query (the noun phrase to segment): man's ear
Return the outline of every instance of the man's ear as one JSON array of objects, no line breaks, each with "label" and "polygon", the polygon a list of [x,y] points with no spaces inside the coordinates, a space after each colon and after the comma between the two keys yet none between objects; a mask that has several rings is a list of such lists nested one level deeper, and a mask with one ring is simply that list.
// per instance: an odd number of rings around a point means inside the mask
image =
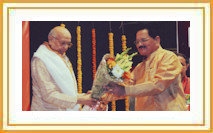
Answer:
[{"label": "man's ear", "polygon": [[54,37],[50,35],[49,37],[48,35],[48,42],[51,47],[51,43],[52,44],[54,40],[53,41]]},{"label": "man's ear", "polygon": [[53,40],[53,36],[49,35],[48,37],[48,41],[52,41]]},{"label": "man's ear", "polygon": [[156,36],[155,39],[156,43],[159,44],[160,44],[160,36]]},{"label": "man's ear", "polygon": [[159,48],[160,44],[160,36],[156,36],[154,40],[155,40],[156,47],[157,45]]}]

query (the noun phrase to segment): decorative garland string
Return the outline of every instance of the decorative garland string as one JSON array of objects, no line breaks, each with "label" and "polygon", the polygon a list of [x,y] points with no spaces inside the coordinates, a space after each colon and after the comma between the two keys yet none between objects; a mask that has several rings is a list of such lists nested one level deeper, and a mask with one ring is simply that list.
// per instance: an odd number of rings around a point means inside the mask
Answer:
[{"label": "decorative garland string", "polygon": [[[113,38],[113,34],[111,31],[109,34],[108,32],[109,40],[109,51],[111,56],[113,57],[114,55],[114,45]],[[116,101],[112,101],[112,111],[116,111]]]},{"label": "decorative garland string", "polygon": [[96,69],[96,35],[94,27],[92,30],[92,57],[93,71],[93,81],[95,79]]},{"label": "decorative garland string", "polygon": [[[126,44],[127,42],[126,43],[127,38],[126,40],[126,35],[122,35],[122,39],[121,37],[122,43],[122,51],[125,51],[127,48]],[[128,111],[129,111],[129,97],[127,97],[129,96],[125,97],[125,110]]]},{"label": "decorative garland string", "polygon": [[76,30],[77,34],[77,75],[78,89],[78,93],[82,93],[82,68],[81,70],[82,66],[81,51],[81,27],[79,26],[77,26],[77,32]]}]

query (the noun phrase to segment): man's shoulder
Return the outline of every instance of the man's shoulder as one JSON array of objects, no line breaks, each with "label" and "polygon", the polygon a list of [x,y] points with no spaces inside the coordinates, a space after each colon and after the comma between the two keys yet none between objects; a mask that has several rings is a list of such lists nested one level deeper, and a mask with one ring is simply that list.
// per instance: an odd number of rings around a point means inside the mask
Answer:
[{"label": "man's shoulder", "polygon": [[42,60],[40,58],[33,56],[31,60],[31,64],[33,62],[40,62]]},{"label": "man's shoulder", "polygon": [[161,51],[159,51],[155,58],[155,61],[164,62],[165,62],[169,63],[178,61],[178,59],[175,53],[173,52],[162,48]]},{"label": "man's shoulder", "polygon": [[33,66],[38,64],[43,65],[44,65],[44,63],[40,58],[36,57],[32,57],[31,62],[32,67]]},{"label": "man's shoulder", "polygon": [[161,60],[165,60],[163,59],[168,60],[169,59],[178,60],[178,59],[175,53],[171,51],[164,49],[163,48],[159,54],[158,53],[158,58]]},{"label": "man's shoulder", "polygon": [[162,53],[169,56],[169,55],[172,56],[176,56],[174,52],[164,49],[162,49]]}]

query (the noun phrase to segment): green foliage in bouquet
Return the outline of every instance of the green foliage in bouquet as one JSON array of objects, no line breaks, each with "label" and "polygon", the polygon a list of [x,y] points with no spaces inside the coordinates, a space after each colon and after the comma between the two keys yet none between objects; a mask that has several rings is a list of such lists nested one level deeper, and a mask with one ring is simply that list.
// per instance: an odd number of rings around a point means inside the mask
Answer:
[{"label": "green foliage in bouquet", "polygon": [[115,79],[115,78],[120,79],[118,78],[123,79],[127,78],[128,77],[123,75],[127,75],[130,74],[130,70],[132,67],[133,62],[132,61],[133,56],[137,55],[137,52],[134,53],[130,55],[127,54],[131,48],[127,48],[127,50],[126,50],[120,54],[117,53],[115,58],[109,58],[107,61],[107,69],[111,77]]}]

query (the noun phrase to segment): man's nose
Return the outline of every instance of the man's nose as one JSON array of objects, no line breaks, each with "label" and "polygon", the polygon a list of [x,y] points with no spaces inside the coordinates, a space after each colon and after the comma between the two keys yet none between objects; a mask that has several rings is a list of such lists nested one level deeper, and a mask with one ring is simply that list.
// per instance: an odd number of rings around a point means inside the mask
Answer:
[{"label": "man's nose", "polygon": [[144,46],[144,43],[140,41],[139,43],[138,41],[138,46]]},{"label": "man's nose", "polygon": [[66,50],[67,50],[69,46],[68,45],[67,43],[66,46],[65,44],[63,48]]}]

